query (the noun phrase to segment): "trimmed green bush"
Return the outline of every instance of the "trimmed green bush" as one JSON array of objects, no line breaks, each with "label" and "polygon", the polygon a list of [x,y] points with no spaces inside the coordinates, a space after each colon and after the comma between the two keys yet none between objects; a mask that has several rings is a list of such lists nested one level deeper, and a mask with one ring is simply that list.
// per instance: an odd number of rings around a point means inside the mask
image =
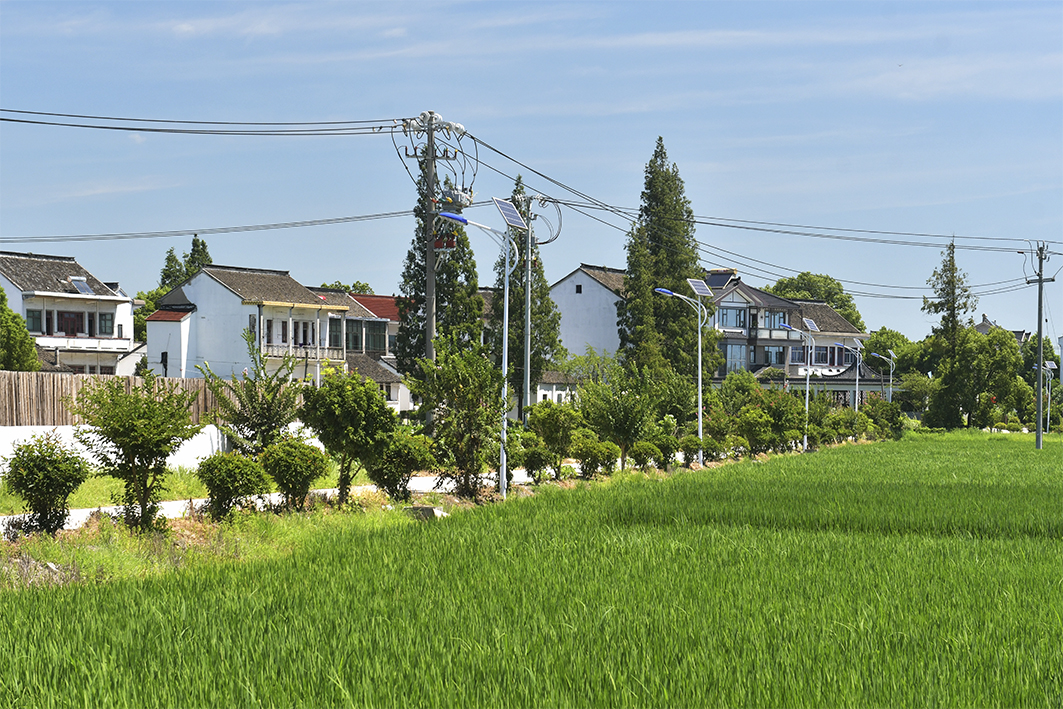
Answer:
[{"label": "trimmed green bush", "polygon": [[369,478],[394,501],[405,502],[410,500],[409,482],[414,472],[424,470],[433,470],[437,465],[431,449],[431,440],[425,436],[414,434],[408,430],[400,429],[389,437],[380,456],[372,456],[368,459],[366,468]]},{"label": "trimmed green bush", "polygon": [[621,458],[622,452],[620,446],[610,441],[600,442],[597,451],[597,462],[598,472],[604,475],[610,475],[614,472]]},{"label": "trimmed green bush", "polygon": [[683,455],[685,466],[690,468],[694,462],[698,460],[698,455],[701,448],[701,440],[695,435],[689,434],[682,437],[679,441],[679,449]]},{"label": "trimmed green bush", "polygon": [[639,441],[633,445],[629,454],[636,467],[645,472],[653,468],[652,464],[661,458],[661,451],[653,444],[647,441]]},{"label": "trimmed green bush", "polygon": [[675,462],[675,456],[679,448],[679,441],[674,435],[668,434],[660,434],[651,441],[658,450],[659,455],[655,460],[656,466],[662,470],[669,471]]},{"label": "trimmed green bush", "polygon": [[29,532],[40,531],[53,535],[64,526],[69,513],[68,498],[88,476],[88,464],[72,449],[65,446],[57,434],[47,433],[32,437],[28,442],[17,446],[7,462],[8,471],[4,477],[4,482],[9,490],[23,499],[30,514],[25,524],[21,525],[23,531]]},{"label": "trimmed green bush", "polygon": [[270,481],[261,464],[254,460],[238,453],[217,453],[201,461],[195,475],[207,487],[209,498],[206,511],[215,521],[226,517],[234,507],[246,505],[249,497],[268,493],[270,489]]},{"label": "trimmed green bush", "polygon": [[262,454],[260,459],[265,472],[272,478],[278,489],[285,496],[285,506],[302,509],[312,483],[326,474],[328,470],[328,459],[322,451],[300,439],[289,438],[268,446]]},{"label": "trimmed green bush", "polygon": [[541,444],[524,450],[524,467],[527,473],[533,480],[537,484],[543,482],[547,476],[546,472],[553,462],[554,455]]}]

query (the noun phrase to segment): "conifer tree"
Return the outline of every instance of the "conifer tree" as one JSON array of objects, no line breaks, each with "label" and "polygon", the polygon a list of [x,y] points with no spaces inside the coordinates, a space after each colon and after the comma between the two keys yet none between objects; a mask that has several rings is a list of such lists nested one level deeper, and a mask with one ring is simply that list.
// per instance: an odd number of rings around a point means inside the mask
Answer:
[{"label": "conifer tree", "polygon": [[134,312],[134,338],[138,341],[144,341],[146,337],[146,318],[156,310],[156,302],[169,291],[197,273],[203,266],[211,264],[212,260],[205,241],[194,234],[190,253],[184,253],[182,259],[177,258],[174,247],[168,250],[160,274],[158,287],[150,291],[141,291],[136,294],[136,299],[144,301],[144,305]]},{"label": "conifer tree", "polygon": [[[531,294],[531,340],[530,381],[533,392],[547,366],[552,362],[564,359],[567,355],[560,341],[560,313],[550,295],[550,288],[545,276],[537,243],[532,242]],[[524,391],[525,331],[525,260],[528,232],[517,230],[510,230],[517,252],[517,265],[510,277],[509,294],[509,362],[511,366],[509,385],[518,406],[518,417],[523,418],[524,407],[533,401],[526,399]],[[494,353],[501,358],[504,308],[504,254],[495,261],[495,282],[496,296],[492,299],[489,318],[491,326],[491,346]],[[521,177],[517,176],[511,200],[528,224],[532,224],[530,206]]]},{"label": "conifer tree", "polygon": [[[628,236],[625,296],[617,305],[621,355],[627,364],[652,370],[666,364],[685,376],[696,376],[697,350],[697,313],[685,302],[653,293],[655,288],[664,288],[690,296],[687,278],[703,278],[694,233],[693,214],[677,165],[668,162],[663,139],[659,137],[652,157],[645,169],[645,181],[638,218]],[[705,332],[703,364],[706,371],[711,371],[714,351],[709,331]]]},{"label": "conifer tree", "polygon": [[[437,336],[452,336],[460,342],[479,342],[483,327],[483,299],[478,292],[478,278],[475,261],[468,237],[459,225],[440,219],[435,226],[435,237],[454,240],[454,249],[436,251],[435,283]],[[417,227],[404,263],[400,291],[403,297],[398,300],[400,322],[396,342],[396,357],[399,370],[405,374],[417,375],[420,370],[415,361],[425,355],[426,289],[426,258],[428,245],[424,239],[424,224],[430,213],[431,197],[438,189],[429,191],[423,163],[417,184],[418,200],[414,210]]]},{"label": "conifer tree", "polygon": [[8,306],[7,295],[0,286],[0,370],[17,371],[37,371],[41,368],[35,345],[35,341],[28,331],[26,324],[22,317]]}]

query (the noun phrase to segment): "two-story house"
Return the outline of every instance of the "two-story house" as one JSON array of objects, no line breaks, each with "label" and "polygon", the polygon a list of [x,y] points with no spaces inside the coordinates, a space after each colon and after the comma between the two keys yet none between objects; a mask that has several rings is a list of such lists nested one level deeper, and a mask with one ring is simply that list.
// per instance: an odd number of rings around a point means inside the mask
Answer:
[{"label": "two-story house", "polygon": [[0,252],[0,285],[7,294],[9,306],[23,318],[48,369],[85,374],[131,375],[143,353],[143,345],[133,340],[133,320],[134,300],[122,291],[117,283],[105,283],[86,270],[72,257],[40,255],[30,253]]},{"label": "two-story house", "polygon": [[620,344],[617,322],[617,304],[624,296],[624,270],[581,264],[578,268],[552,285],[550,289],[550,295],[561,315],[559,334],[562,344],[572,356],[581,356],[590,347],[600,354],[616,354]]}]

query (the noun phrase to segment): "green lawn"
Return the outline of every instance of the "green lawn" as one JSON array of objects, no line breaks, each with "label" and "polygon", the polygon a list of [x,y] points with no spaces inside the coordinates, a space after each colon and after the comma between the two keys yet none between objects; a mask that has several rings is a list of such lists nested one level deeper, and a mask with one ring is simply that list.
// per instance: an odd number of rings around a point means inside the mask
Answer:
[{"label": "green lawn", "polygon": [[[191,557],[183,568],[140,578],[0,593],[0,705],[37,706],[330,706],[1060,706],[1063,694],[1063,447],[1057,439],[1035,452],[1032,437],[960,433],[841,448],[658,478],[630,476],[572,490],[551,489],[425,525],[382,513],[323,516],[277,538],[277,553]],[[219,546],[265,521],[263,516],[217,533]]]}]

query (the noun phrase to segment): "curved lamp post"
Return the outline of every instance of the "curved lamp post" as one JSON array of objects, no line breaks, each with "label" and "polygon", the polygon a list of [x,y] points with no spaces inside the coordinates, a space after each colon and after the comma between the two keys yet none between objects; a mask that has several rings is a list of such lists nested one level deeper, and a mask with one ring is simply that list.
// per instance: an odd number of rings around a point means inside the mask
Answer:
[{"label": "curved lamp post", "polygon": [[851,347],[839,342],[833,343],[837,346],[855,353],[857,358],[856,365],[856,381],[855,386],[854,411],[859,412],[859,381],[860,371],[862,364],[862,353],[857,340],[857,347]]},{"label": "curved lamp post", "polygon": [[[699,465],[703,465],[703,448],[702,444],[703,434],[702,376],[702,330],[708,323],[709,315],[708,310],[700,300],[700,294],[697,300],[674,292],[665,288],[655,288],[654,292],[670,297],[678,298],[692,307],[698,315],[698,425],[699,447]],[[708,291],[703,281],[698,282]],[[690,284],[695,288],[694,284]]]},{"label": "curved lamp post", "polygon": [[809,417],[809,401],[810,375],[812,363],[813,353],[815,349],[815,340],[811,333],[800,330],[782,322],[779,327],[798,333],[803,339],[808,341],[806,363],[806,380],[805,403],[805,426],[803,444],[803,451],[807,451],[808,447],[807,440]]},{"label": "curved lamp post", "polygon": [[[441,212],[437,216],[463,225],[474,226],[486,232],[501,246],[505,261],[502,365],[503,377],[503,407],[508,396],[508,360],[509,280],[516,266],[516,261],[511,259],[511,253],[515,250],[510,247],[515,245],[512,238],[509,234],[469,220],[460,214]],[[508,411],[504,409],[502,419],[499,476],[499,490],[504,500],[507,492],[507,455],[506,451]],[[522,228],[510,221],[509,216],[504,210],[503,215],[512,228]],[[496,205],[503,200],[496,199]],[[512,205],[506,202],[508,206],[512,209]]]},{"label": "curved lamp post", "polygon": [[888,349],[889,357],[887,357],[881,354],[873,352],[872,356],[878,357],[889,362],[890,369],[889,390],[889,397],[888,401],[892,403],[893,386],[892,385],[893,374],[896,364],[895,360],[896,356],[892,349]]}]

